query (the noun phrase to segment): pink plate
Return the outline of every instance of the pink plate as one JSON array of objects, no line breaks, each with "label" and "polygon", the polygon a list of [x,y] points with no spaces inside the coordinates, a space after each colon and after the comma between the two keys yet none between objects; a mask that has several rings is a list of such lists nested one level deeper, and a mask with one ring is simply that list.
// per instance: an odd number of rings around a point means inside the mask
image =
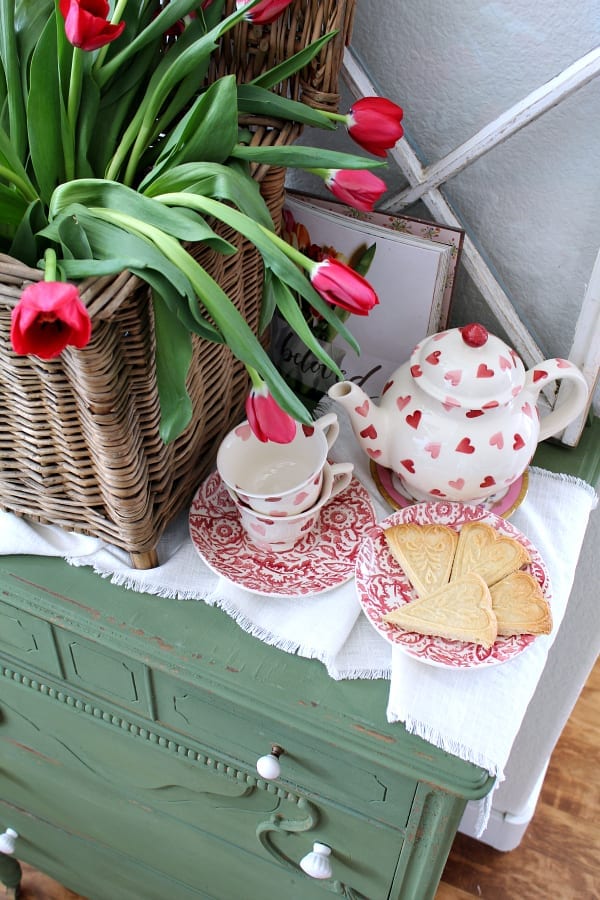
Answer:
[{"label": "pink plate", "polygon": [[[404,492],[401,480],[390,470],[371,460],[370,465],[370,470],[377,488],[383,497],[393,509],[402,509],[415,504],[417,501]],[[528,487],[528,470],[515,480],[501,496],[493,495],[487,498],[481,503],[487,510],[508,519],[524,500]]]},{"label": "pink plate", "polygon": [[213,571],[246,589],[265,596],[295,597],[323,593],[353,578],[358,547],[362,536],[376,521],[375,512],[367,491],[355,477],[349,486],[323,507],[317,529],[299,542],[293,549],[278,554],[257,549],[247,540],[236,509],[218,474],[214,472],[200,486],[192,502],[189,517],[190,535],[196,550]]},{"label": "pink plate", "polygon": [[551,599],[550,580],[546,567],[539,553],[529,540],[509,522],[481,506],[471,506],[456,502],[446,501],[416,504],[394,513],[370,529],[361,542],[356,563],[356,583],[359,600],[367,619],[384,638],[414,658],[435,666],[455,669],[480,667],[503,663],[513,658],[529,646],[536,637],[529,635],[499,637],[491,648],[487,649],[477,644],[425,636],[403,630],[383,621],[383,616],[397,606],[415,599],[415,594],[407,577],[388,549],[383,529],[395,524],[414,522],[422,524],[433,523],[448,525],[458,531],[468,521],[480,520],[489,523],[502,534],[517,539],[529,551],[532,562],[527,568],[538,582],[547,600]]}]

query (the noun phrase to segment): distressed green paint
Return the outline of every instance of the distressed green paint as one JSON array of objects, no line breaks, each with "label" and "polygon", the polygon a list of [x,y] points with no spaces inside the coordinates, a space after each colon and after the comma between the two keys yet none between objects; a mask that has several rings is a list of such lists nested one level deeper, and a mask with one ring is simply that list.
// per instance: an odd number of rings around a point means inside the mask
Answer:
[{"label": "distressed green paint", "polygon": [[570,474],[583,479],[593,486],[600,484],[600,418],[596,416],[590,416],[582,432],[578,445],[574,447],[570,447],[551,440],[540,443],[532,460],[532,464],[554,472]]},{"label": "distressed green paint", "polygon": [[[466,800],[484,796],[493,784],[486,772],[437,749],[385,720],[387,681],[332,681],[321,664],[270,648],[240,630],[224,613],[198,602],[161,599],[117,588],[87,569],[71,567],[56,559],[7,557],[0,560],[1,612],[12,627],[0,632],[0,825],[19,831],[18,855],[92,900],[165,900],[186,900],[190,897],[309,900],[329,894],[374,899],[432,897]],[[297,864],[317,840],[332,846],[333,881],[319,882],[307,878]],[[255,772],[256,758],[268,752],[273,742],[285,747],[280,781],[264,783]]]}]

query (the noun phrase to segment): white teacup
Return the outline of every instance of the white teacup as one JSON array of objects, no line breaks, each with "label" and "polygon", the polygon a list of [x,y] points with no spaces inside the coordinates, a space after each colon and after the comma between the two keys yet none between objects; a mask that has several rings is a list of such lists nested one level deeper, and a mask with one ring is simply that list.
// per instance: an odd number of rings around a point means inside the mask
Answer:
[{"label": "white teacup", "polygon": [[261,442],[253,433],[247,421],[240,424],[226,435],[219,448],[216,463],[220,477],[234,498],[239,500],[256,511],[279,517],[294,516],[314,506],[321,494],[324,467],[328,452],[339,434],[339,423],[335,413],[327,413],[309,426],[298,425],[296,435],[290,443]]},{"label": "white teacup", "polygon": [[289,550],[304,537],[314,531],[319,519],[321,510],[324,505],[348,487],[352,477],[353,463],[331,463],[326,462],[323,467],[323,478],[321,492],[315,504],[304,512],[291,516],[271,516],[256,511],[232,494],[232,498],[239,513],[242,525],[250,542],[259,549],[268,552],[280,552]]}]

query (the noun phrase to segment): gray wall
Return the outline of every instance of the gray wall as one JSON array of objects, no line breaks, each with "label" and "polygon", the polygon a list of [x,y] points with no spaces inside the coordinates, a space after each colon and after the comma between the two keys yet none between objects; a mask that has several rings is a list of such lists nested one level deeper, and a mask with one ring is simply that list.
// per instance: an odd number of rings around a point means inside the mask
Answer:
[{"label": "gray wall", "polygon": [[[451,151],[523,97],[600,44],[600,0],[508,0],[504,2],[469,0],[357,0],[352,49],[381,94],[404,106],[406,136],[425,165]],[[568,355],[585,290],[600,244],[600,76],[448,181],[442,190],[506,290],[522,319],[546,356]],[[496,324],[482,304],[479,295],[463,272],[458,280],[452,319],[456,322],[478,318],[493,329]],[[342,128],[333,140],[308,133],[304,141],[354,150]],[[403,175],[392,167],[383,176],[392,190],[407,185]],[[305,176],[294,183],[319,193],[314,181]],[[422,207],[407,211],[419,215]],[[342,103],[352,102],[346,94]]]},{"label": "gray wall", "polygon": [[[352,47],[381,91],[404,107],[407,136],[424,163],[439,159],[526,95],[600,43],[600,3],[596,0],[514,0],[482,3],[475,0],[358,0]],[[521,317],[547,355],[565,355],[572,343],[575,322],[600,243],[600,82],[597,78],[445,184],[444,192],[503,283]]]}]

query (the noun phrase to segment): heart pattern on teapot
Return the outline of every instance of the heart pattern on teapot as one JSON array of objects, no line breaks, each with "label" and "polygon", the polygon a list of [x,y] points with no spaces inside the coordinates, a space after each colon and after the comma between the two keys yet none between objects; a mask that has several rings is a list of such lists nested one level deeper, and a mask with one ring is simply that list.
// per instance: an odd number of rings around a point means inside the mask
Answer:
[{"label": "heart pattern on teapot", "polygon": [[416,410],[415,412],[406,416],[406,421],[409,426],[415,429],[417,429],[421,420],[422,414],[420,410]]},{"label": "heart pattern on teapot", "polygon": [[538,411],[536,401],[541,387],[549,381],[567,379],[576,382],[577,402],[556,403],[564,410],[558,418],[551,413],[551,428],[561,421],[572,421],[587,389],[583,377],[569,361],[556,359],[539,363],[527,371],[518,354],[499,338],[489,334],[483,325],[471,323],[426,337],[416,345],[410,356],[388,379],[379,403],[369,397],[358,383],[347,381],[330,389],[329,396],[345,405],[352,419],[352,427],[365,452],[382,468],[389,470],[404,484],[409,495],[423,499],[429,495],[439,498],[481,501],[499,495],[522,474],[532,457],[539,438],[550,435],[546,422],[550,417]]},{"label": "heart pattern on teapot", "polygon": [[377,431],[374,425],[370,424],[370,425],[360,431],[360,436],[364,438],[369,438],[374,440],[377,439]]}]

